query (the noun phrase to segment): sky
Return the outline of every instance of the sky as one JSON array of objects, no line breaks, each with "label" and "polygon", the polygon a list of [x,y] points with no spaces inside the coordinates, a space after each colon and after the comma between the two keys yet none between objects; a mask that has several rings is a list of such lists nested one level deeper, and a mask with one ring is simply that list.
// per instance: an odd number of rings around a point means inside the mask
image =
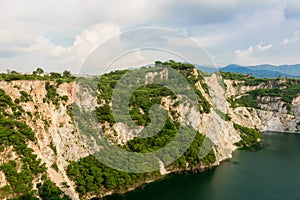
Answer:
[{"label": "sky", "polygon": [[[125,0],[66,0],[62,1],[52,0],[39,1],[35,0],[0,0],[0,71],[13,70],[29,72],[40,66],[47,71],[78,70],[82,67],[91,54],[100,46],[115,37],[119,38],[119,42],[126,41],[120,39],[123,34],[133,30],[154,27],[180,34],[194,42],[207,53],[212,63],[218,66],[224,66],[233,63],[243,65],[272,64],[276,65],[300,63],[300,1],[296,0],[244,0]],[[141,63],[151,62],[147,58],[150,53],[142,51],[142,47],[133,44],[134,48],[132,55],[128,57],[129,63],[119,62],[123,65],[133,65]],[[147,41],[150,46],[166,38],[146,37]],[[151,58],[157,56],[157,59],[168,59],[168,54],[160,54],[156,52]],[[172,40],[168,37],[166,41],[184,45],[184,40]],[[116,46],[110,45],[112,49],[106,48],[106,52],[114,52]],[[185,53],[197,55],[187,47]],[[134,36],[128,42],[137,42]]]}]

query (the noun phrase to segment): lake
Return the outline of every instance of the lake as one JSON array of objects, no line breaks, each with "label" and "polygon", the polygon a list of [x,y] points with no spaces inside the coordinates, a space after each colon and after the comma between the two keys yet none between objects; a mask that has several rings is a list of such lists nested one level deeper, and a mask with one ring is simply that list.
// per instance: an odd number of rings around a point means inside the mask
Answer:
[{"label": "lake", "polygon": [[264,133],[264,140],[262,143],[263,149],[256,151],[239,150],[234,153],[232,160],[223,163],[219,166],[203,173],[193,174],[173,174],[169,175],[163,179],[147,185],[141,188],[123,195],[115,195],[105,198],[105,200],[225,200],[255,200],[293,200],[300,199],[300,134]]}]

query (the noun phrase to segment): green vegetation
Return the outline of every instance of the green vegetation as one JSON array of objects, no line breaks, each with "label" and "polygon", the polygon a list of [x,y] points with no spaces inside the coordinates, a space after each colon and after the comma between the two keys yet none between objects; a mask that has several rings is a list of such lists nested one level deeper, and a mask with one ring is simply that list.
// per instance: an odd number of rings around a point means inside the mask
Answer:
[{"label": "green vegetation", "polygon": [[[0,148],[2,152],[9,147],[13,147],[13,151],[18,155],[18,158],[9,161],[0,165],[0,170],[4,173],[9,184],[1,188],[0,189],[0,197],[3,198],[8,195],[12,195],[18,199],[37,199],[38,194],[36,190],[33,190],[33,180],[41,176],[45,176],[46,172],[46,168],[45,164],[42,164],[41,159],[37,159],[37,155],[33,154],[33,150],[27,146],[27,142],[30,141],[34,142],[36,140],[33,130],[24,122],[22,122],[22,115],[25,114],[23,109],[18,105],[0,88]],[[19,101],[28,101],[32,98],[25,92],[21,90],[21,97]],[[41,199],[49,199],[49,195],[47,198],[45,196]],[[44,190],[47,186],[43,186]]]},{"label": "green vegetation", "polygon": [[35,75],[39,75],[39,76],[43,74],[44,72],[45,71],[41,68],[36,68],[38,69],[34,70],[32,74]]},{"label": "green vegetation", "polygon": [[239,73],[225,72],[220,71],[220,73],[223,79],[235,80],[240,81],[244,81],[243,85],[248,86],[256,86],[262,83],[268,83],[269,80],[273,80],[272,79],[260,78],[255,78],[253,75],[249,74],[247,75]]},{"label": "green vegetation", "polygon": [[[193,89],[197,96],[199,105],[200,107],[199,109],[201,113],[209,113],[210,111],[211,106],[210,104],[205,98],[201,92],[196,88],[196,84],[199,82],[202,87],[207,94],[209,94],[208,86],[207,85],[204,81],[204,79],[201,73],[198,73],[198,76],[195,76],[194,72],[195,68],[195,66],[191,64],[187,63],[178,63],[172,60],[168,61],[170,62],[166,62],[162,63],[163,66],[167,66],[174,69],[179,71],[187,80],[191,85]],[[159,66],[159,62],[155,62],[157,63],[155,64]]]},{"label": "green vegetation", "polygon": [[[139,88],[135,91],[131,97],[130,104],[130,113],[133,120],[139,125],[144,125],[149,123],[150,119],[148,115],[149,110],[153,104],[161,104],[161,97],[170,97],[173,99],[177,99],[174,95],[170,90],[165,87],[158,84],[149,84]],[[108,122],[112,125],[114,122],[111,111],[110,103],[113,90],[116,85],[118,81],[129,70],[122,70],[108,73],[101,76],[98,85],[98,103],[101,104],[97,109],[97,115],[101,123]],[[209,102],[205,98],[201,92],[196,88],[196,84],[199,82],[204,90],[208,93],[208,86],[206,85],[202,76],[199,72],[198,76],[194,75],[195,66],[185,63],[177,63],[173,61],[167,62],[162,63],[158,61],[156,64],[156,68],[144,68],[141,70],[147,70],[150,72],[156,71],[160,71],[164,68],[158,67],[161,65],[167,66],[177,70],[188,80],[192,87],[198,99],[200,113],[209,113],[211,106]],[[140,108],[144,112],[142,114]]]},{"label": "green vegetation", "polygon": [[135,138],[129,141],[126,145],[126,149],[130,151],[137,152],[143,152],[143,153],[157,150],[163,147],[171,141],[174,137],[178,131],[178,123],[174,123],[168,118],[165,123],[164,127],[163,128],[159,133],[152,137],[142,138]]},{"label": "green vegetation", "polygon": [[71,200],[71,198],[65,195],[54,183],[49,180],[47,180],[43,182],[45,183],[41,183],[37,184],[38,191],[39,195],[40,198],[44,200]]},{"label": "green vegetation", "polygon": [[286,78],[284,79],[280,77],[276,79],[258,79],[250,75],[246,75],[238,73],[224,72],[220,72],[224,80],[225,79],[244,81],[240,85],[249,86],[256,86],[261,83],[265,83],[266,88],[261,88],[253,90],[248,92],[244,95],[239,98],[232,97],[228,99],[229,104],[230,102],[232,109],[241,106],[259,108],[259,98],[267,96],[272,97],[278,97],[285,102],[288,110],[292,109],[291,108],[291,104],[293,100],[300,92],[300,80],[296,79]]},{"label": "green vegetation", "polygon": [[68,96],[64,95],[66,96],[59,96],[58,92],[57,94],[56,86],[50,83],[51,82],[46,82],[45,85],[45,89],[47,92],[46,96],[43,100],[44,104],[45,102],[50,103],[52,102],[56,107],[58,107],[60,102],[67,102],[68,100]]},{"label": "green vegetation", "polygon": [[136,174],[121,172],[117,170],[112,169],[102,164],[102,163],[92,156],[88,156],[79,160],[78,162],[71,162],[67,170],[68,175],[76,182],[77,190],[82,196],[88,192],[92,192],[98,194],[103,194],[105,191],[112,190],[120,191],[128,189],[133,186],[144,181],[159,175],[159,172],[148,173],[144,174]]},{"label": "green vegetation", "polygon": [[54,105],[58,106],[60,99],[55,87],[48,82],[46,82],[45,87],[45,89],[47,92],[46,96],[43,101],[48,103],[52,102]]},{"label": "green vegetation", "polygon": [[15,71],[9,71],[6,73],[1,73],[0,76],[0,81],[6,81],[25,80],[36,80],[51,81],[55,81],[59,83],[68,82],[73,82],[75,79],[75,77],[71,75],[72,74],[68,71],[64,71],[62,76],[60,73],[52,72],[49,74],[44,74],[44,70],[40,68],[38,68],[31,74],[22,74]]},{"label": "green vegetation", "polygon": [[[125,173],[110,168],[104,165],[92,156],[88,156],[79,160],[78,162],[71,162],[67,170],[68,175],[76,184],[76,190],[82,195],[89,193],[102,194],[108,191],[124,191],[131,187],[138,185],[150,179],[155,179],[162,176],[157,171],[152,173],[140,174]],[[138,87],[133,93],[130,98],[129,105],[129,113],[131,118],[135,124],[145,126],[150,124],[150,111],[152,106],[156,104],[162,104],[162,98],[166,97],[174,100],[174,108],[179,107],[179,102],[175,95],[170,89],[158,84],[151,83],[146,85]],[[121,147],[126,149],[127,151],[144,153],[159,150],[171,142],[177,133],[180,125],[176,119],[177,111],[170,111],[172,118],[168,116],[162,128],[155,136],[144,138],[134,138]],[[112,126],[115,122],[112,115],[111,100],[113,90],[119,80],[129,70],[117,71],[102,75],[99,79],[97,97],[99,105],[96,110],[96,115],[100,123],[108,122]],[[177,63],[171,61],[166,63],[156,62],[156,67],[148,68],[141,68],[147,72],[152,72],[156,70],[159,72],[163,69],[159,65],[161,64],[166,65],[180,72],[189,82],[196,94],[199,103],[201,113],[210,112],[210,105],[199,90],[196,88],[196,84],[200,83],[202,87],[208,94],[208,87],[205,83],[202,75],[194,76],[195,67],[189,64]],[[192,144],[182,156],[173,164],[168,168],[173,169],[179,169],[183,170],[187,169],[186,163],[189,163],[189,168],[195,168],[202,163],[209,164],[215,162],[215,155],[213,150],[209,150],[209,153],[203,158],[199,158],[199,152],[205,137],[198,132]],[[73,112],[80,113],[79,119],[77,122],[79,127],[86,133],[91,133],[94,131],[89,127],[85,126],[85,122],[89,121],[93,113],[82,111],[75,104],[72,108]],[[95,92],[95,81],[86,81],[92,84],[81,81],[85,86]],[[132,77],[134,81],[136,77]],[[173,80],[175,84],[177,80]],[[184,90],[181,94],[185,94]]]},{"label": "green vegetation", "polygon": [[[114,88],[118,81],[127,71],[128,70],[124,70],[120,71],[117,71],[102,75],[98,83],[97,87],[99,92],[97,97],[98,101],[99,104],[103,103],[100,101],[104,101],[104,103],[98,107],[96,108],[96,112],[98,119],[101,123],[108,122],[113,125],[114,121],[112,114],[110,105],[112,93]],[[94,84],[89,84],[88,87],[95,91]]]},{"label": "green vegetation", "polygon": [[56,171],[57,171],[58,173],[59,169],[56,162],[54,162],[51,167],[52,168]]},{"label": "green vegetation", "polygon": [[21,96],[19,100],[21,102],[27,102],[32,101],[32,99],[30,95],[26,92],[24,91],[20,91]]},{"label": "green vegetation", "polygon": [[[292,109],[291,108],[291,104],[293,100],[300,92],[300,80],[298,79],[286,79],[286,82],[283,83],[278,85],[276,88],[270,89],[258,89],[248,92],[252,97],[256,99],[256,98],[266,96],[276,97],[280,97],[281,100],[285,102],[288,110]],[[285,89],[281,89],[280,87],[285,87]]]},{"label": "green vegetation", "polygon": [[51,148],[55,155],[57,155],[57,151],[56,147],[52,141],[51,142],[49,146]]},{"label": "green vegetation", "polygon": [[186,163],[190,164],[189,165],[189,168],[193,168],[196,167],[202,163],[204,163],[208,165],[213,163],[217,160],[216,159],[214,152],[211,148],[213,147],[213,143],[209,140],[210,141],[210,145],[207,147],[209,151],[209,152],[205,157],[201,158],[199,155],[201,148],[204,148],[203,142],[205,138],[206,137],[199,133],[197,133],[195,138],[193,142],[184,154],[178,159],[174,162],[173,166],[180,169],[185,169],[186,167]]},{"label": "green vegetation", "polygon": [[[167,88],[157,84],[150,84],[152,85],[147,85],[139,88],[135,91],[131,97],[129,104],[131,117],[134,122],[139,125],[146,125],[151,122],[150,121],[149,112],[152,105],[157,104],[161,104],[162,102],[161,101],[162,97],[168,97],[168,96],[174,99],[176,99],[176,98],[172,92]],[[142,114],[140,111],[141,108],[144,113]]]},{"label": "green vegetation", "polygon": [[[76,189],[82,196],[90,192],[99,195],[112,190],[116,192],[126,191],[127,189],[145,182],[145,181],[161,177],[160,173],[157,171],[150,173],[139,174],[122,172],[110,168],[104,165],[93,156],[89,156],[79,160],[78,162],[72,161],[68,167],[67,172],[68,176],[76,182]],[[173,164],[168,168],[186,169],[186,162],[188,162],[190,168],[195,167],[201,163],[210,164],[216,161],[214,153],[212,149],[204,158],[199,158],[199,152],[205,137],[198,132],[193,142],[186,152]],[[171,139],[172,135],[168,134],[177,134],[169,130],[165,130],[157,136],[155,136],[151,139],[147,138],[132,139],[126,146],[127,150],[137,152],[148,152],[157,149],[166,143]]]},{"label": "green vegetation", "polygon": [[241,135],[242,140],[235,144],[236,145],[240,147],[245,147],[255,145],[261,138],[262,140],[262,135],[258,132],[260,131],[250,128],[246,127],[236,124],[234,124],[234,128],[240,132],[240,137]]},{"label": "green vegetation", "polygon": [[231,104],[229,105],[233,108],[240,107],[250,107],[259,109],[260,108],[258,102],[258,100],[251,95],[244,95],[239,98],[234,99],[233,97],[227,99],[227,101]]},{"label": "green vegetation", "polygon": [[230,121],[231,119],[231,117],[227,114],[223,113],[221,110],[217,109],[215,109],[216,112],[220,117],[226,121]]}]

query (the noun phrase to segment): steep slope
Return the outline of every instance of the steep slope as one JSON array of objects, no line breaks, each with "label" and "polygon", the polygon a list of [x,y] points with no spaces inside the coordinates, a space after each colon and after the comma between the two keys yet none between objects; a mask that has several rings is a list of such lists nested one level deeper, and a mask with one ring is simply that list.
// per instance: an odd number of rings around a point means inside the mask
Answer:
[{"label": "steep slope", "polygon": [[[28,81],[26,80],[22,81],[0,82],[0,87],[6,94],[10,96],[12,101],[16,103],[23,110],[17,120],[24,122],[30,127],[35,134],[35,142],[28,141],[27,146],[31,148],[38,159],[41,159],[42,163],[45,163],[47,175],[51,180],[67,194],[71,196],[75,194],[75,190],[66,174],[65,169],[68,164],[67,160],[76,160],[83,156],[87,156],[88,152],[84,149],[74,126],[68,112],[69,107],[72,101],[72,90],[75,83],[64,83],[57,86],[56,82],[36,81]],[[62,185],[68,185],[71,187],[65,187]]]},{"label": "steep slope", "polygon": [[[96,97],[91,91],[90,85],[80,85],[72,81],[63,81],[35,75],[31,77],[19,75],[14,78],[0,81],[1,105],[1,121],[0,126],[1,130],[0,190],[1,199],[16,198],[26,195],[43,199],[47,196],[56,196],[60,198],[85,199],[107,195],[116,192],[125,192],[142,184],[162,177],[167,173],[185,170],[202,170],[217,165],[222,161],[232,157],[232,152],[240,146],[251,145],[260,140],[260,135],[252,127],[260,130],[291,131],[299,129],[300,98],[298,94],[292,97],[292,101],[288,104],[275,96],[257,96],[259,108],[244,107],[244,105],[232,106],[238,97],[260,88],[270,88],[283,87],[280,83],[284,81],[267,84],[263,82],[249,86],[242,80],[231,80],[227,78],[224,83],[219,75],[203,76],[192,65],[172,62],[164,64],[178,71],[188,80],[197,97],[199,108],[177,103],[183,97],[175,98],[171,92],[160,86],[149,83],[156,78],[167,80],[169,72],[164,69],[147,72],[145,79],[147,84],[137,89],[131,98],[130,113],[133,120],[137,124],[137,128],[133,129],[126,124],[114,121],[111,114],[111,95],[113,86],[126,71],[112,72],[102,76],[101,80],[95,79]],[[92,148],[85,143],[78,131],[74,118],[73,113],[87,108],[91,105],[97,106],[98,125],[109,139],[129,151],[138,152],[149,152],[163,147],[173,139],[178,129],[178,122],[192,127],[197,133],[193,142],[186,152],[175,162],[167,167],[161,160],[156,161],[161,169],[152,173],[140,174],[133,174],[121,172],[110,168],[100,163],[93,155],[97,148]],[[167,121],[162,130],[155,136],[148,138],[139,138],[135,135],[142,132],[150,121],[149,113],[152,104],[160,103],[167,113]],[[28,179],[23,190],[15,186],[17,182],[10,177],[19,177],[18,172],[23,178],[21,166],[28,166],[30,170],[24,170],[34,179]],[[32,150],[31,158],[41,159],[36,163],[22,159],[24,152],[17,151],[21,144]],[[199,159],[198,153],[204,145],[212,145],[212,150]],[[4,133],[14,135],[17,130],[21,135],[23,143],[16,143],[13,137],[6,137]],[[25,133],[18,129],[20,123],[27,127]],[[80,91],[81,98],[77,99],[73,91]],[[11,166],[16,169],[13,174],[7,169]],[[7,120],[12,120],[16,128],[8,124]],[[30,166],[39,166],[39,171],[30,168]],[[74,107],[73,103],[79,105]]]},{"label": "steep slope", "polygon": [[[232,77],[227,77],[225,84],[227,85],[226,96],[231,104],[230,109],[230,113],[232,120],[245,126],[259,129],[261,131],[295,132],[299,132],[300,130],[299,124],[300,118],[299,111],[300,107],[299,103],[300,89],[300,83],[299,79],[256,79],[250,78],[243,80],[232,80]],[[228,75],[223,74],[225,78]]]}]

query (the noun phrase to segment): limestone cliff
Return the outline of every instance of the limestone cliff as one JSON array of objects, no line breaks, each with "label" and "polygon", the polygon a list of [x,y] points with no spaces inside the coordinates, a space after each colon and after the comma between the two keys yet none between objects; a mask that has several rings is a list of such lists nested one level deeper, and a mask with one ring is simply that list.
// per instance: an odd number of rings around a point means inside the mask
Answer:
[{"label": "limestone cliff", "polygon": [[[232,119],[234,121],[245,126],[259,129],[261,131],[267,131],[290,132],[299,132],[300,110],[300,93],[298,93],[294,99],[293,98],[289,111],[286,103],[280,97],[272,96],[263,96],[258,98],[259,106],[260,108],[258,109],[242,107],[233,108],[229,108],[229,112]],[[257,89],[268,88],[274,88],[285,80],[279,80],[275,81],[271,84],[267,85],[264,83],[259,84],[256,86],[245,86],[243,81],[224,80],[227,86],[226,93],[226,97],[229,98],[233,96],[240,96],[245,94],[250,91]],[[280,90],[284,90],[285,88],[280,87]]]},{"label": "limestone cliff", "polygon": [[[42,162],[46,164],[48,176],[60,189],[73,199],[79,199],[79,195],[75,184],[68,176],[66,170],[70,161],[75,161],[87,156],[91,153],[82,141],[77,131],[70,112],[70,107],[75,100],[73,94],[75,82],[58,84],[54,82],[40,81],[17,80],[8,82],[4,81],[0,81],[0,87],[14,101],[22,97],[22,91],[30,96],[30,101],[26,101],[19,103],[24,111],[20,119],[30,126],[35,134],[36,142],[28,141],[28,145]],[[236,145],[241,139],[240,131],[234,127],[234,123],[264,131],[286,131],[295,132],[300,130],[300,95],[293,99],[290,111],[287,109],[286,105],[280,98],[274,97],[261,97],[259,100],[260,109],[243,107],[232,108],[227,100],[229,97],[242,95],[249,91],[259,88],[265,88],[270,86],[263,84],[252,86],[236,85],[236,81],[226,80],[224,85],[220,76],[213,74],[204,78],[202,82],[208,85],[208,91],[201,85],[199,81],[195,84],[197,89],[202,93],[204,98],[212,105],[210,112],[200,112],[190,106],[172,107],[175,103],[169,98],[163,98],[164,108],[187,114],[181,120],[192,125],[197,131],[211,139],[214,144],[213,149],[217,159],[213,165],[217,165],[222,161],[232,157],[232,152],[237,149]],[[127,125],[121,123],[117,123],[112,126],[105,123],[101,125],[105,128],[106,135],[110,135],[115,142],[122,145],[134,137],[133,132],[138,133],[143,129],[143,125],[132,131]],[[6,149],[0,152],[0,164],[13,160],[16,156],[11,148],[7,147]],[[56,88],[57,98],[65,99],[55,102],[47,100],[47,85]],[[87,95],[81,95],[85,98],[80,99],[82,105],[96,104],[96,100],[81,88]],[[8,184],[4,173],[0,170],[0,188]],[[167,76],[167,71],[162,74],[148,74],[148,79],[158,76]],[[166,174],[168,169],[165,169],[164,163],[160,161],[161,173]],[[194,76],[199,77],[198,71],[194,70]],[[7,154],[13,155],[8,159]],[[64,187],[67,183],[68,187]]]}]

